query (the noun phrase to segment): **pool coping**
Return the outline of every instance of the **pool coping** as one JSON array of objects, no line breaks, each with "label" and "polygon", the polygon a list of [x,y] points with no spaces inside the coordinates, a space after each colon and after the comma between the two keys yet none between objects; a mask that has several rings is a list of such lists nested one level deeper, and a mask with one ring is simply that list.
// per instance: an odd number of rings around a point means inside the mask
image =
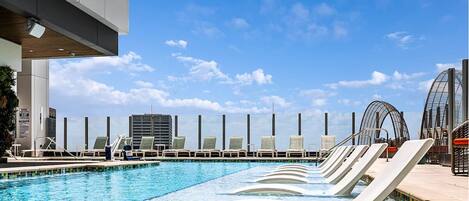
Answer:
[{"label": "pool coping", "polygon": [[0,169],[0,180],[21,178],[26,177],[30,177],[61,174],[81,172],[95,172],[116,170],[120,170],[140,168],[145,167],[156,166],[161,163],[158,161],[106,161],[104,162],[86,163],[82,163],[78,162],[75,164],[53,165],[37,166],[18,167],[10,168],[4,168]]}]

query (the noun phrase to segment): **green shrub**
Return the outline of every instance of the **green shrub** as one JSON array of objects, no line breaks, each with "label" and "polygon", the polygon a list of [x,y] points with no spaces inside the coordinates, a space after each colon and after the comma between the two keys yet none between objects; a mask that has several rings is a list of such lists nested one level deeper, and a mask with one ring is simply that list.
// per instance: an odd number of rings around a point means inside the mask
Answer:
[{"label": "green shrub", "polygon": [[15,130],[16,126],[15,118],[18,105],[18,99],[15,93],[12,88],[15,84],[15,80],[13,74],[13,70],[7,66],[0,66],[0,157],[10,148],[13,140],[11,133]]}]

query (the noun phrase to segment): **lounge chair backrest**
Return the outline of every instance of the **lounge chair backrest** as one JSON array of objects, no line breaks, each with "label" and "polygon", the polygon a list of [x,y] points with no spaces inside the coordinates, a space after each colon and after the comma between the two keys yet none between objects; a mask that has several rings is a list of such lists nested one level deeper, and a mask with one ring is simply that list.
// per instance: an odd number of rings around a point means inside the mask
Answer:
[{"label": "lounge chair backrest", "polygon": [[179,137],[174,137],[173,140],[173,145],[172,143],[173,147],[171,148],[176,149],[184,149],[185,145],[185,137],[183,136],[177,136]]},{"label": "lounge chair backrest", "polygon": [[243,139],[242,137],[231,137],[230,140],[229,149],[236,150],[240,150],[242,149],[242,145]]},{"label": "lounge chair backrest", "polygon": [[332,188],[330,190],[331,194],[338,195],[349,195],[352,190],[356,184],[361,178],[365,173],[378,158],[384,151],[388,145],[385,143],[379,143],[377,144],[372,144],[367,150],[363,156],[353,165],[351,170]]},{"label": "lounge chair backrest", "polygon": [[47,136],[44,140],[46,141],[44,143],[41,147],[41,149],[50,149],[52,144],[52,142]]},{"label": "lounge chair backrest", "polygon": [[355,201],[366,200],[384,200],[399,184],[413,168],[423,157],[431,147],[435,141],[430,138],[428,139],[407,141],[401,146],[399,150],[394,156],[391,160],[384,168],[364,190],[354,199]]},{"label": "lounge chair backrest", "polygon": [[334,136],[328,135],[325,135],[321,136],[321,149],[323,150],[333,148],[331,147],[335,146],[336,137]]},{"label": "lounge chair backrest", "polygon": [[303,136],[290,136],[290,143],[289,148],[292,149],[304,149],[304,140]]},{"label": "lounge chair backrest", "polygon": [[275,148],[275,137],[273,136],[262,136],[261,139],[261,149],[269,149],[274,150]]},{"label": "lounge chair backrest", "polygon": [[101,149],[105,149],[106,143],[107,145],[107,139],[109,138],[105,137],[96,137],[96,138],[93,149],[97,149],[95,150]]},{"label": "lounge chair backrest", "polygon": [[216,137],[212,137],[213,136],[209,137],[205,137],[203,143],[203,147],[201,148],[209,150],[210,149],[215,149],[216,145]]},{"label": "lounge chair backrest", "polygon": [[120,142],[118,146],[117,150],[122,150],[125,144],[126,145],[131,145],[132,138],[128,137],[130,138],[123,138]]},{"label": "lounge chair backrest", "polygon": [[140,149],[143,150],[152,150],[154,146],[154,137],[144,136],[141,139],[140,145]]}]

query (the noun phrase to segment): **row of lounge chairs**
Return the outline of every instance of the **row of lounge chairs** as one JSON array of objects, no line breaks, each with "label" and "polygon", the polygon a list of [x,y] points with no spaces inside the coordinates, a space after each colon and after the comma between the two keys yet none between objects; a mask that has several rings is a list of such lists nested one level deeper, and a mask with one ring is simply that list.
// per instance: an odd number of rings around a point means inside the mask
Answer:
[{"label": "row of lounge chairs", "polygon": [[[351,146],[342,146],[335,148],[323,162],[319,166],[315,167],[298,164],[283,165],[275,168],[270,172],[255,180],[257,184],[244,187],[234,190],[229,194],[244,195],[279,195],[316,196],[320,197],[329,196],[348,196],[352,191],[359,180],[385,150],[389,146],[385,143],[379,143],[379,144]],[[413,168],[423,157],[433,144],[434,139],[418,140],[406,141],[390,161],[373,180],[354,200],[359,201],[375,201],[384,200],[399,184]],[[328,183],[334,185],[326,191],[310,189],[305,189],[298,185],[294,186],[290,184],[315,183],[309,180],[310,176],[325,178],[320,183]]]},{"label": "row of lounge chairs", "polygon": [[[231,137],[229,140],[229,145],[228,149],[220,150],[216,148],[216,137],[210,136],[204,138],[202,149],[194,151],[194,156],[199,156],[210,157],[214,156],[221,157],[234,157],[247,156],[247,150],[243,148],[243,137]],[[278,157],[278,152],[276,148],[275,136],[261,136],[261,145],[259,149],[255,150],[257,157],[263,157],[267,156],[274,157]],[[185,143],[186,139],[183,135],[178,137],[174,137],[170,149],[166,149],[161,152],[162,156],[173,156],[178,157],[181,155],[190,156],[191,151],[185,148]],[[141,138],[139,149],[132,150],[133,155],[145,157],[146,155],[159,156],[160,151],[154,149],[154,137],[145,136]],[[295,135],[290,137],[289,147],[286,151],[286,157],[290,157],[294,155],[304,157],[306,156],[306,150],[304,147],[304,137]],[[104,155],[106,146],[109,139],[104,136],[98,136],[95,141],[92,149],[85,149],[80,152],[80,156],[91,156],[95,157]],[[35,150],[41,152],[53,152],[55,157],[57,152],[62,155],[63,150],[52,149],[51,146],[53,142],[46,137],[46,141],[40,150]],[[125,145],[132,145],[132,137],[125,137],[119,142],[116,153],[120,157],[123,149]],[[23,150],[23,156],[28,152],[33,150]],[[335,140],[335,136],[334,138],[327,136],[325,137]]]}]

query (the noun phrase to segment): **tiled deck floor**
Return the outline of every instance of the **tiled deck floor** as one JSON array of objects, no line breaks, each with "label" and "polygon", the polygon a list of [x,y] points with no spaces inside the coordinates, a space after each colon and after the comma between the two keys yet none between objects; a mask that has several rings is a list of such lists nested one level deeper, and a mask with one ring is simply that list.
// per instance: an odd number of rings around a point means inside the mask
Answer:
[{"label": "tiled deck floor", "polygon": [[[438,165],[417,165],[398,186],[397,190],[404,192],[421,200],[442,201],[469,201],[469,177],[455,176],[451,173],[450,167],[445,167]],[[375,177],[383,169],[386,164],[385,159],[378,159],[369,170],[366,174],[371,177]]]}]

